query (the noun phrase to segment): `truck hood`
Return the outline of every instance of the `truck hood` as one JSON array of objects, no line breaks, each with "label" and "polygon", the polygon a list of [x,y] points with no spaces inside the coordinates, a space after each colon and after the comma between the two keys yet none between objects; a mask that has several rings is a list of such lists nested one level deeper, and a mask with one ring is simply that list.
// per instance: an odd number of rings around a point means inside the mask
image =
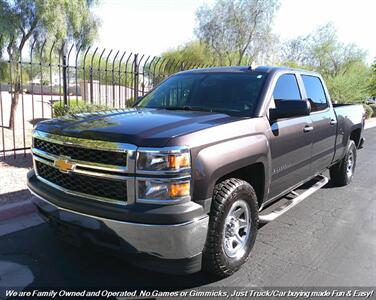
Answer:
[{"label": "truck hood", "polygon": [[149,147],[163,147],[173,138],[226,123],[236,121],[241,118],[219,113],[202,112],[192,111],[172,111],[149,109],[130,109],[107,112],[91,113],[73,115],[41,122],[37,125],[36,129],[42,131],[60,135],[89,139],[128,143],[138,146]]}]

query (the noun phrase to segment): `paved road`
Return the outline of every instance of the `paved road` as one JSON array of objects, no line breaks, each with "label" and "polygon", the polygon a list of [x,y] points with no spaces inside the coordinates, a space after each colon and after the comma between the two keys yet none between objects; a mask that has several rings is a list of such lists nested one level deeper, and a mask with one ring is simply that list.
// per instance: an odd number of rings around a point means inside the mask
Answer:
[{"label": "paved road", "polygon": [[186,277],[165,275],[139,269],[108,255],[96,252],[89,248],[77,249],[56,240],[46,224],[44,224],[0,237],[0,267],[14,268],[14,272],[4,272],[0,282],[13,282],[40,288],[61,287],[77,288],[82,287],[150,287],[165,289],[201,288],[205,286],[222,287],[247,286],[376,286],[376,280],[376,147],[376,129],[368,129],[365,134],[367,140],[365,149],[359,152],[357,169],[353,183],[349,187],[335,188],[328,185],[276,220],[260,228],[257,240],[248,263],[235,275],[219,281],[207,275],[198,273]]}]

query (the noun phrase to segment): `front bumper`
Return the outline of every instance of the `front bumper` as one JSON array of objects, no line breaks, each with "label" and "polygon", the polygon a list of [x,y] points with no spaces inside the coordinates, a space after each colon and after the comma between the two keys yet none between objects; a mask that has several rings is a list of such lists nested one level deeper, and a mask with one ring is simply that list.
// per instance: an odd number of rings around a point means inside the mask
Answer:
[{"label": "front bumper", "polygon": [[[136,254],[143,258],[140,263],[149,268],[176,273],[192,273],[200,270],[201,266],[201,255],[205,244],[208,227],[208,215],[204,214],[187,221],[181,223],[171,224],[146,224],[123,221],[97,216],[65,208],[52,202],[48,197],[48,194],[41,195],[34,186],[35,179],[35,175],[30,174],[28,181],[28,186],[31,192],[38,197],[33,197],[33,202],[37,207],[41,215],[51,221],[74,226],[84,236],[89,236],[91,241],[102,246],[114,249],[123,254]],[[172,262],[173,268],[168,267],[168,261]],[[63,192],[61,198],[67,197]]]}]

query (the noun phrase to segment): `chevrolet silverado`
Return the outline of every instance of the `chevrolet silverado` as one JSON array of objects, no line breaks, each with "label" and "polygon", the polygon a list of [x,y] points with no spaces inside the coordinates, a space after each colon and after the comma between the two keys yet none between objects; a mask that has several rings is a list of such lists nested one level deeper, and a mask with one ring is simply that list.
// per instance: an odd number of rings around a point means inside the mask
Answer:
[{"label": "chevrolet silverado", "polygon": [[[28,175],[28,188],[37,196],[33,200],[40,214],[50,222],[57,232],[110,249],[144,267],[169,273],[189,273],[204,270],[223,277],[233,274],[246,261],[255,242],[259,222],[270,222],[327,183],[329,179],[321,174],[329,170],[332,184],[340,186],[350,184],[356,165],[357,151],[363,144],[364,111],[361,105],[333,105],[321,75],[317,73],[281,67],[261,67],[224,67],[184,71],[171,76],[141,98],[132,108],[105,112],[77,114],[41,122],[34,128],[32,149],[34,168]],[[275,210],[263,213],[270,205],[274,205],[289,194],[294,198]],[[305,183],[310,185],[301,195],[294,191]]]}]

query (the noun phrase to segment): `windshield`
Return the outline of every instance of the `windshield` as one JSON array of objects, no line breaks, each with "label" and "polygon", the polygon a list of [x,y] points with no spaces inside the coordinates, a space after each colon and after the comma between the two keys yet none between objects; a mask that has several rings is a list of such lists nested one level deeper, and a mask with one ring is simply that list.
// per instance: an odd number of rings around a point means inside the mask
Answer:
[{"label": "windshield", "polygon": [[209,111],[225,113],[230,115],[243,116],[252,116],[255,108],[266,76],[264,73],[256,72],[248,72],[246,73],[211,73],[181,74],[173,76],[162,83],[137,103],[136,107],[143,108],[148,108],[178,110]]}]

